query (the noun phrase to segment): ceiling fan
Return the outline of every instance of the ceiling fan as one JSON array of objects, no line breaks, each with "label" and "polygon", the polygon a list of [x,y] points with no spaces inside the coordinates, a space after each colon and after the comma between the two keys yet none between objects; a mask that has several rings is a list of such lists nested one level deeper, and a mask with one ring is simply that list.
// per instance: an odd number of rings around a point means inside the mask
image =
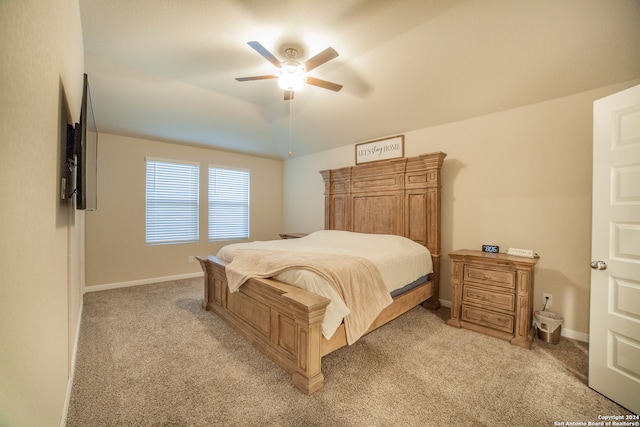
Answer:
[{"label": "ceiling fan", "polygon": [[235,78],[240,81],[271,79],[275,78],[279,79],[279,86],[285,90],[284,95],[284,100],[291,100],[294,96],[294,91],[299,90],[304,83],[335,91],[341,90],[343,86],[338,84],[315,78],[307,75],[307,72],[337,57],[338,53],[333,48],[329,47],[303,63],[296,61],[298,53],[295,48],[288,48],[284,51],[287,58],[285,61],[280,61],[276,57],[257,41],[249,41],[249,45],[278,69],[278,73],[269,75]]}]

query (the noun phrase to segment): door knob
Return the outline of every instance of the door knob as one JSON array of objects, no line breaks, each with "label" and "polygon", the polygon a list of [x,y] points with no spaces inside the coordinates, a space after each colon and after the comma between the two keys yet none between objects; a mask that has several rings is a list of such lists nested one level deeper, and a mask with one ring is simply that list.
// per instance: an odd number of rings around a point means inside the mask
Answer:
[{"label": "door knob", "polygon": [[599,261],[592,261],[591,264],[590,263],[592,269],[599,270],[604,270],[607,268],[607,264],[603,261],[597,260]]}]

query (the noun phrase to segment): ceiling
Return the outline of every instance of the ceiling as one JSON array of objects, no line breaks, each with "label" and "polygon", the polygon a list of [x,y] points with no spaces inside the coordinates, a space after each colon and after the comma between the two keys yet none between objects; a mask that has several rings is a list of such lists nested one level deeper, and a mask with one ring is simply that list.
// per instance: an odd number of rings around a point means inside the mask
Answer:
[{"label": "ceiling", "polygon": [[[85,71],[89,76],[94,112],[99,132],[195,145],[285,160],[290,150],[297,156],[456,121],[560,97],[640,77],[640,0],[185,0],[80,0],[85,54]],[[294,45],[303,49],[298,59],[304,61],[330,46],[338,51],[339,57],[312,70],[309,75],[345,86],[339,93],[308,85],[287,102],[275,80],[237,82],[235,77],[269,74],[277,70],[246,43],[254,39],[282,60],[284,48]]]}]

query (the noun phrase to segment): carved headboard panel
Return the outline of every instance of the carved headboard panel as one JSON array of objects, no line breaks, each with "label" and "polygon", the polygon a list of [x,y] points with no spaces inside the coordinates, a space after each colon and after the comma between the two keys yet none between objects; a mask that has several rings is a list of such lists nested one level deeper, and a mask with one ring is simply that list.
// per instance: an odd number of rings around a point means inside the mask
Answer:
[{"label": "carved headboard panel", "polygon": [[428,247],[434,260],[434,271],[438,276],[441,251],[440,245],[441,201],[441,169],[446,153],[436,152],[413,157],[383,161],[336,169],[320,171],[325,183],[325,229],[330,229],[369,233],[402,235]]}]

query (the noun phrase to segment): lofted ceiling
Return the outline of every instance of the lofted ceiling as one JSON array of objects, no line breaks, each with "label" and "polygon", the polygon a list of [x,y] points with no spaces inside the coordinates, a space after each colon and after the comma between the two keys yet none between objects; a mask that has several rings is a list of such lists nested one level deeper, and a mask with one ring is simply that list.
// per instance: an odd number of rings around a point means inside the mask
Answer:
[{"label": "lofted ceiling", "polygon": [[[544,101],[640,77],[640,0],[187,0],[80,0],[85,54],[85,71],[89,76],[94,112],[99,132],[202,146],[270,158],[287,159],[289,150],[298,156]],[[293,102],[284,100],[276,80],[237,82],[235,77],[269,74],[277,70],[246,43],[254,39],[282,60],[285,48],[293,45],[301,49],[298,59],[303,61],[332,46],[340,56],[311,71],[309,75],[345,86],[339,93],[308,85],[295,94]]]}]

